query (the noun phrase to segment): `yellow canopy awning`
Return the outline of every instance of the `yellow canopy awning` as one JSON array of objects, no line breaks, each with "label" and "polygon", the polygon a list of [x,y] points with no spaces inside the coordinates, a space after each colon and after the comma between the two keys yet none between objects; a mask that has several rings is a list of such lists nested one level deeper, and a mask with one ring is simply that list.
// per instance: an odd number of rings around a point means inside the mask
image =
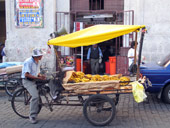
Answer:
[{"label": "yellow canopy awning", "polygon": [[87,46],[103,42],[104,41],[108,40],[124,35],[138,30],[145,27],[144,25],[95,25],[91,27],[69,34],[65,35],[66,36],[61,36],[54,39],[52,39],[48,41],[48,45],[53,45],[60,46],[71,47],[73,48],[83,46]]}]

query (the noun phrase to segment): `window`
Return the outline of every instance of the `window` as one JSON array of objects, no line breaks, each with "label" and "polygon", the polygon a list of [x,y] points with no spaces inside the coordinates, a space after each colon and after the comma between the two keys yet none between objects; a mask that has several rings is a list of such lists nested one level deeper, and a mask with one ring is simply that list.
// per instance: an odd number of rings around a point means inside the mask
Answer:
[{"label": "window", "polygon": [[104,10],[104,0],[89,0],[89,10]]}]

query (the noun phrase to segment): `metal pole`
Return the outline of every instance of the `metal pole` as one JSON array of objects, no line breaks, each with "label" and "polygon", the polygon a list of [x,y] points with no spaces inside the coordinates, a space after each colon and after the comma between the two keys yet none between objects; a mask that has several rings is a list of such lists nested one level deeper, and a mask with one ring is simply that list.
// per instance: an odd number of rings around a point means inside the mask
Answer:
[{"label": "metal pole", "polygon": [[81,72],[83,72],[83,46],[81,46]]},{"label": "metal pole", "polygon": [[135,51],[134,60],[134,64],[136,64],[136,55],[137,43],[137,32],[135,32]]},{"label": "metal pole", "polygon": [[142,51],[144,36],[145,32],[145,28],[142,29],[142,30],[140,42],[139,52],[138,59],[137,72],[136,80],[140,79],[139,78],[140,68],[141,59]]},{"label": "metal pole", "polygon": [[[76,62],[77,56],[77,48],[75,48],[75,69],[77,72],[76,66],[77,68],[77,60]],[[74,22],[76,23],[77,13],[76,11],[75,13],[75,21]],[[76,24],[75,25],[75,32],[76,30]]]}]

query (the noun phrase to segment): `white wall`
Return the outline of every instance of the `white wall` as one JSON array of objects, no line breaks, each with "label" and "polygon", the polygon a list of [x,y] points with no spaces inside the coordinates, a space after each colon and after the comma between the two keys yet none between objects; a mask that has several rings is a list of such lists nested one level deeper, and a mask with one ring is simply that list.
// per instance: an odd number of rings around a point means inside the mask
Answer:
[{"label": "white wall", "polygon": [[64,12],[69,12],[70,10],[70,0],[57,0],[57,11]]},{"label": "white wall", "polygon": [[[70,31],[70,15],[68,14],[64,15],[64,13],[62,14],[57,14],[60,19],[57,19],[57,28],[60,29],[60,27],[64,26],[65,27],[67,32],[69,33]],[[70,10],[70,0],[57,0],[57,5],[56,3],[57,7],[57,12],[68,12],[69,14]],[[61,52],[61,55],[69,55],[70,53],[70,48],[66,47],[62,47],[60,48]]]},{"label": "white wall", "polygon": [[170,53],[169,49],[170,43],[170,17],[170,12],[169,14],[170,8],[170,4],[169,0],[125,0],[124,9],[127,10],[134,10],[135,15],[135,19],[134,20],[136,25],[146,25],[146,26],[148,33],[145,34],[144,44],[143,49],[143,54],[148,62],[156,62],[159,60],[169,52]]},{"label": "white wall", "polygon": [[45,62],[47,62],[47,66],[51,68],[54,68],[56,64],[54,51],[52,47],[52,49],[48,49],[47,42],[49,38],[49,34],[55,31],[55,19],[56,5],[55,0],[44,0],[44,27],[42,28],[17,28],[15,27],[14,14],[14,0],[7,0],[6,3],[6,24],[7,36],[5,49],[7,57],[7,61],[23,61],[27,58],[31,56],[32,49],[35,48],[41,48],[48,53],[46,55],[45,54],[42,61]]}]

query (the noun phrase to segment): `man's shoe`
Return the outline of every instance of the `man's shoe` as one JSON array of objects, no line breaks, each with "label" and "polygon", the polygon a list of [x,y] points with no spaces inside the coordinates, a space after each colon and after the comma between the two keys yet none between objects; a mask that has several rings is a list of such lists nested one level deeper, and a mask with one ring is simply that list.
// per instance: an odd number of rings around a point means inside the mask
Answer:
[{"label": "man's shoe", "polygon": [[30,121],[32,124],[36,124],[38,122],[35,117],[30,117],[30,119],[29,117]]}]

